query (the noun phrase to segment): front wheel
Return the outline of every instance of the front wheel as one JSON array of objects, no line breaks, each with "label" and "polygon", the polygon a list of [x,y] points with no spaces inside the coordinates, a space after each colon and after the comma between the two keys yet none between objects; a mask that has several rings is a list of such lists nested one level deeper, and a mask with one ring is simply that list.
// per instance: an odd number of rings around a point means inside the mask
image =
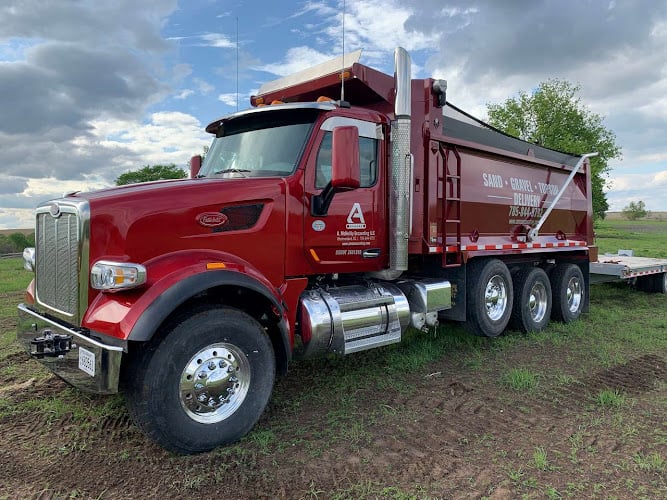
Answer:
[{"label": "front wheel", "polygon": [[275,377],[275,358],[270,340],[259,323],[244,312],[228,307],[213,307],[191,312],[172,323],[161,342],[149,346],[139,355],[131,359],[124,381],[128,410],[138,427],[149,437],[166,449],[182,454],[203,452],[236,441],[251,430],[265,409],[271,394]]}]

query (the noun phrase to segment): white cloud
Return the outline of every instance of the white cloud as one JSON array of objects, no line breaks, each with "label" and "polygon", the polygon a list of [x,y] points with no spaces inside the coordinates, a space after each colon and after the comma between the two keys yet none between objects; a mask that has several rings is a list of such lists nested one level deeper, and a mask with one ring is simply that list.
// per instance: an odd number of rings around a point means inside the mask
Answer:
[{"label": "white cloud", "polygon": [[[95,168],[89,167],[91,173],[81,175],[79,179],[61,179],[51,176],[47,177],[22,179],[18,177],[0,179],[5,184],[12,182],[23,191],[0,195],[0,228],[10,228],[31,227],[34,222],[32,209],[43,201],[62,196],[64,192],[93,190],[114,185],[115,179],[122,173],[129,170],[136,170],[146,165],[167,164],[173,163],[186,169],[190,156],[201,153],[204,147],[210,143],[210,135],[203,132],[202,124],[194,116],[180,112],[159,112],[151,114],[147,122],[125,120],[96,120],[91,123],[92,129],[89,134],[78,136],[70,142],[66,153],[81,158],[88,158]],[[43,157],[55,157],[53,152]]]},{"label": "white cloud", "polygon": [[611,211],[620,211],[632,201],[644,201],[648,210],[660,211],[665,210],[664,200],[667,199],[667,169],[658,172],[639,174],[622,174],[613,176],[609,183],[610,189],[607,194],[608,199]]},{"label": "white cloud", "polygon": [[125,169],[137,169],[144,165],[149,165],[171,163],[181,166],[186,165],[190,157],[201,152],[204,146],[210,142],[209,136],[203,132],[202,124],[196,118],[191,115],[180,112],[158,112],[152,114],[148,123],[129,122],[119,120],[93,121],[95,141],[102,147],[111,149],[124,148],[127,152],[116,157],[116,165]]},{"label": "white cloud", "polygon": [[326,54],[306,46],[289,48],[283,61],[276,63],[265,64],[255,69],[268,72],[278,76],[284,76],[293,74],[326,61],[336,56],[334,55]]},{"label": "white cloud", "polygon": [[236,48],[236,42],[232,40],[224,34],[218,33],[209,33],[200,36],[201,40],[203,40],[207,46],[219,48]]},{"label": "white cloud", "polygon": [[205,95],[209,93],[215,89],[215,87],[209,83],[202,79],[198,78],[194,78],[193,81],[197,86],[200,92],[201,93]]},{"label": "white cloud", "polygon": [[218,95],[218,100],[225,104],[226,105],[232,107],[236,107],[238,102],[236,93],[226,93]]},{"label": "white cloud", "polygon": [[185,99],[190,96],[194,94],[194,91],[190,89],[184,89],[174,96],[175,99],[179,99],[180,100]]}]

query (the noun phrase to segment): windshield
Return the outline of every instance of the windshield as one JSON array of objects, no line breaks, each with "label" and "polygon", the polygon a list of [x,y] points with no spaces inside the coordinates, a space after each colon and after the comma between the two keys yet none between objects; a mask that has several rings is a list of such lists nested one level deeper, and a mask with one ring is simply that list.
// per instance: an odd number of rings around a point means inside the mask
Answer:
[{"label": "windshield", "polygon": [[233,118],[223,122],[205,158],[199,177],[229,177],[233,178],[287,176],[295,170],[317,115],[317,111],[311,110],[299,109],[295,110],[260,112]]}]

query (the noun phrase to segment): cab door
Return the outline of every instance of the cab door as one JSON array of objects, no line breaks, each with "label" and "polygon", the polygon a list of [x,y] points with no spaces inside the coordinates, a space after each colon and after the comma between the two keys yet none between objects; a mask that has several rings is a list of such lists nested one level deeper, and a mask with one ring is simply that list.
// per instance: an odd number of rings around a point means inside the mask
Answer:
[{"label": "cab door", "polygon": [[[333,117],[326,120],[319,130],[314,151],[309,160],[305,180],[305,190],[309,203],[305,203],[304,246],[307,261],[315,273],[361,272],[384,269],[388,262],[388,252],[386,206],[386,145],[383,127],[375,123],[340,117]],[[336,193],[325,215],[313,215],[311,208],[315,196],[320,195],[331,179],[331,165],[332,131],[336,126],[356,126],[359,132],[360,187],[349,191]]]}]

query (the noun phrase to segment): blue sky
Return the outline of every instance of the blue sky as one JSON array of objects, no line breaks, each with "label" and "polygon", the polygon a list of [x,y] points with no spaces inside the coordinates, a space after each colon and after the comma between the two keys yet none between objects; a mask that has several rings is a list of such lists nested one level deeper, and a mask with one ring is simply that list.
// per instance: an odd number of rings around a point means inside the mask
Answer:
[{"label": "blue sky", "polygon": [[[266,1],[165,0],[104,2],[84,0],[9,0],[0,6],[0,183],[0,229],[33,227],[32,209],[39,203],[70,191],[109,187],[121,173],[154,164],[174,163],[185,168],[191,154],[200,153],[210,140],[203,128],[216,117],[248,107],[248,98],[263,83],[338,56],[342,50],[342,1],[328,0],[300,2]],[[484,119],[487,103],[499,103],[552,77],[580,84],[582,101],[594,112],[602,115],[623,149],[623,159],[612,163],[608,195],[612,210],[620,210],[632,200],[643,200],[651,211],[667,211],[667,3],[648,0],[577,1],[413,0],[347,0],[345,22],[345,52],[363,48],[362,63],[392,73],[393,50],[398,44],[411,52],[414,77],[447,78],[449,101]]]}]

